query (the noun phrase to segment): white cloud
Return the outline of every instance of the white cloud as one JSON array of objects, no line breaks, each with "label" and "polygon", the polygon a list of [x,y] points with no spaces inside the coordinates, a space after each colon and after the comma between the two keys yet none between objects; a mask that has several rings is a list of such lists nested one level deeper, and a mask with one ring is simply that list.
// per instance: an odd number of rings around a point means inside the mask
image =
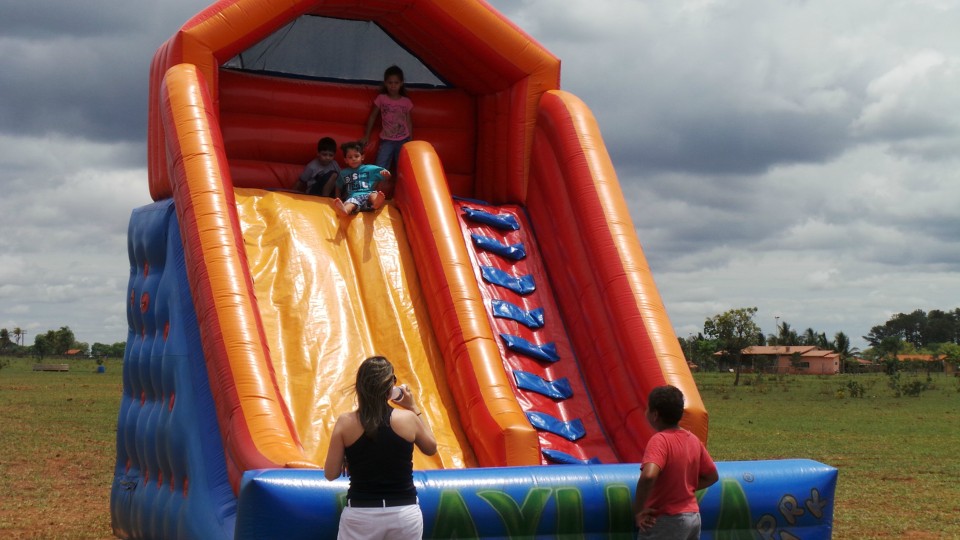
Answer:
[{"label": "white cloud", "polygon": [[126,252],[126,231],[131,209],[149,203],[145,169],[128,169],[124,165],[133,149],[128,143],[107,144],[60,136],[42,137],[16,137],[0,135],[0,178],[4,195],[0,200],[0,229],[10,232],[0,237],[0,321],[6,321],[4,328],[23,327],[34,334],[69,325],[80,341],[112,343],[126,339],[126,324],[123,303],[129,268]]},{"label": "white cloud", "polygon": [[955,117],[942,114],[943,109],[950,106],[953,100],[941,90],[950,86],[957,87],[960,83],[960,60],[950,59],[939,51],[927,49],[912,55],[887,72],[870,82],[866,90],[867,100],[860,114],[852,124],[851,129],[854,135],[862,137],[884,138],[891,137],[902,138],[906,136],[926,137],[931,135],[950,134],[957,138],[959,126]]}]

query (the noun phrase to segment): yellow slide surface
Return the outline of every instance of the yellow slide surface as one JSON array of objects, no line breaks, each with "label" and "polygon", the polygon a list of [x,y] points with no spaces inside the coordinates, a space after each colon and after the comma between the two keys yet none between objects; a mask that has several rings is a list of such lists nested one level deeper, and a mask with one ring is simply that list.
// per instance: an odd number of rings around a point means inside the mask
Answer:
[{"label": "yellow slide surface", "polygon": [[393,363],[400,383],[408,384],[418,399],[438,439],[439,452],[430,458],[416,451],[413,464],[416,469],[476,467],[477,463],[459,423],[458,409],[446,385],[444,370],[400,214],[389,204],[382,211],[338,219],[330,199],[285,192],[238,188],[235,195],[247,257],[276,379],[299,436],[305,458],[315,463],[325,462],[326,442],[338,416],[355,408],[355,396],[352,390],[358,365],[368,356],[383,355]]}]

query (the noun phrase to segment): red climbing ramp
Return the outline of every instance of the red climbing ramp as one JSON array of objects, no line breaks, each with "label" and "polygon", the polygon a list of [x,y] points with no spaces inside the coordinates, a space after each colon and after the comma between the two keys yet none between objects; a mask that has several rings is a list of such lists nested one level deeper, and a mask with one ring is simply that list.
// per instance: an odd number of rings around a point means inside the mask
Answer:
[{"label": "red climbing ramp", "polygon": [[612,463],[619,462],[593,407],[591,393],[579,367],[551,288],[536,241],[536,236],[522,208],[515,205],[494,206],[463,200],[455,202],[463,231],[465,244],[469,246],[482,296],[489,309],[489,321],[499,338],[504,370],[509,374],[518,401],[533,425],[538,427],[543,463]]}]

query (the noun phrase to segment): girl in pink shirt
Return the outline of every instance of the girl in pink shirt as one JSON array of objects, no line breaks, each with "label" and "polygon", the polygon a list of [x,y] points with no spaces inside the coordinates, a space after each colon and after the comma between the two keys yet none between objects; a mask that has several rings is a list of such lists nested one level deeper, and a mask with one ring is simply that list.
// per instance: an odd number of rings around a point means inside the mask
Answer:
[{"label": "girl in pink shirt", "polygon": [[[404,84],[404,75],[402,69],[394,65],[387,68],[384,73],[384,78],[380,93],[374,100],[366,126],[365,133],[360,142],[365,145],[368,141],[377,117],[381,117],[381,130],[379,136],[379,145],[375,165],[393,171],[402,145],[412,139],[413,128],[411,119],[412,101],[407,96]],[[384,191],[389,195],[392,191],[392,183]]]}]

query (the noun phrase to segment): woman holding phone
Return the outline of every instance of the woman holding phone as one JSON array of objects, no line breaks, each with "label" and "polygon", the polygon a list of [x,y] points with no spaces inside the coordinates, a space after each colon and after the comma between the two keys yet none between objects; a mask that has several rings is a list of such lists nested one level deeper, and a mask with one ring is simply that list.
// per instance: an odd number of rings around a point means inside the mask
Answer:
[{"label": "woman holding phone", "polygon": [[[423,532],[423,521],[412,476],[414,445],[427,456],[436,454],[437,443],[431,429],[422,419],[422,412],[414,401],[414,397],[406,385],[397,386],[393,367],[385,357],[374,356],[366,359],[358,369],[356,381],[357,409],[342,415],[336,421],[330,441],[324,468],[325,477],[331,481],[339,477],[347,469],[350,480],[346,506],[341,514],[338,539],[344,540],[378,538],[421,539]],[[400,408],[390,406],[391,401]]]}]

